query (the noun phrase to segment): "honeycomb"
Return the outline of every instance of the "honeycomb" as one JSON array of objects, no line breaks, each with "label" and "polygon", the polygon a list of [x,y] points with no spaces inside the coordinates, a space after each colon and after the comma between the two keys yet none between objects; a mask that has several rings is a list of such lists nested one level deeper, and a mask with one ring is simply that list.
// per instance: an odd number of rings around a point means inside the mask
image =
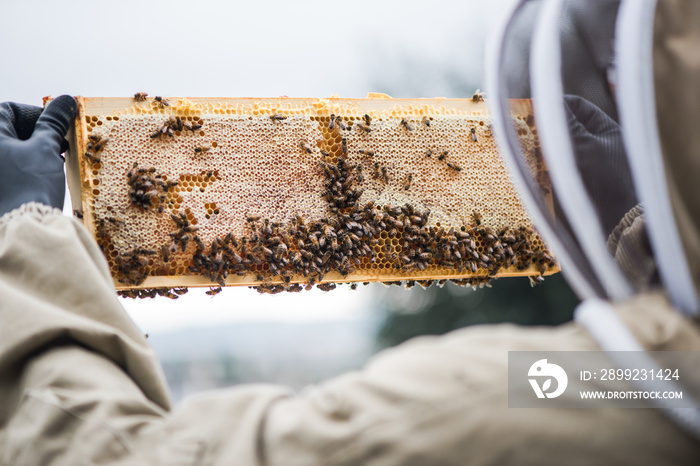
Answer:
[{"label": "honeycomb", "polygon": [[[77,98],[79,104],[68,161],[68,172],[75,212],[90,230],[107,258],[117,289],[129,296],[162,294],[176,297],[191,286],[209,286],[214,295],[220,286],[239,285],[256,286],[261,292],[296,291],[316,285],[331,290],[337,282],[429,283],[448,279],[474,287],[500,276],[542,276],[559,270],[523,210],[496,148],[485,104],[477,99],[392,99],[379,94],[364,99],[234,98]],[[529,103],[513,118],[525,148],[535,161],[538,150]]]}]

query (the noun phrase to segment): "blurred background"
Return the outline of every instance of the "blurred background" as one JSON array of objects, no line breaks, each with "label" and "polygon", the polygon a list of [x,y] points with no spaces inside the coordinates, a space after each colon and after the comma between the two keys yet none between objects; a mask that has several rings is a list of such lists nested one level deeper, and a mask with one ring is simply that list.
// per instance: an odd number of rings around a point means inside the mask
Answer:
[{"label": "blurred background", "polygon": [[[477,88],[484,88],[482,63],[486,38],[510,2],[506,0],[415,1],[411,0],[334,2],[320,1],[129,1],[111,2],[77,1],[44,1],[5,2],[1,19],[0,39],[5,45],[0,76],[0,100],[41,105],[43,95],[128,96],[141,91],[163,96],[292,97],[364,97],[369,92],[383,92],[395,97],[470,97]],[[297,294],[261,295],[250,289],[230,288],[213,298],[196,289],[176,301],[160,298],[134,301],[122,298],[123,305],[149,339],[162,361],[175,399],[203,390],[248,382],[282,383],[297,389],[363,365],[375,352],[421,334],[440,334],[469,325],[506,322],[527,325],[556,325],[570,320],[577,300],[559,273],[532,289],[527,278],[500,279],[480,290],[453,286],[408,289],[372,284],[352,292],[347,285],[327,293],[316,290]]]}]

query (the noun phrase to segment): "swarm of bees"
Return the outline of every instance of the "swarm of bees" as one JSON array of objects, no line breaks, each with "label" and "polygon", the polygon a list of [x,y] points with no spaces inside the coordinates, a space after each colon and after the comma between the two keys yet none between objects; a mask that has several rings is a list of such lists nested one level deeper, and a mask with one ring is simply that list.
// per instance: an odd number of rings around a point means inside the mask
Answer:
[{"label": "swarm of bees", "polygon": [[[271,221],[258,215],[247,215],[250,234],[239,238],[231,233],[214,239],[206,246],[196,235],[197,230],[183,211],[171,217],[177,229],[171,235],[173,242],[162,254],[167,255],[186,250],[189,244],[195,244],[189,273],[203,275],[218,285],[207,293],[213,295],[224,285],[229,274],[246,275],[256,266],[267,265],[269,276],[257,276],[261,284],[255,287],[260,293],[297,292],[305,289],[302,285],[292,282],[293,277],[303,277],[307,284],[327,291],[335,288],[335,284],[323,283],[324,275],[335,270],[345,276],[354,273],[363,259],[374,262],[381,256],[401,272],[423,271],[432,265],[475,273],[482,269],[483,275],[457,280],[458,285],[488,286],[488,281],[503,267],[514,266],[521,271],[535,264],[542,275],[554,262],[546,250],[532,244],[534,232],[525,226],[512,230],[507,226],[496,232],[483,224],[481,215],[474,211],[471,217],[471,223],[460,228],[427,228],[430,211],[419,211],[409,204],[380,206],[370,202],[361,205],[357,202],[361,194],[355,185],[356,167],[340,157],[337,163],[321,162],[321,168],[326,179],[324,197],[334,215],[320,220],[308,221],[297,215],[287,224]],[[119,257],[120,271],[124,269],[126,280],[136,281],[143,278],[137,273],[155,251],[137,250]],[[390,237],[401,237],[404,245],[395,252],[389,244],[380,252],[376,251],[378,233],[387,230]],[[432,280],[408,283],[430,286]],[[274,277],[282,283],[271,283]],[[136,268],[136,272],[129,272],[129,267]]]},{"label": "swarm of bees", "polygon": [[[113,261],[119,273],[119,282],[134,286],[141,284],[149,267],[168,267],[172,258],[187,258],[187,273],[206,277],[213,285],[205,294],[216,296],[226,284],[229,276],[256,274],[257,290],[262,293],[298,292],[315,286],[327,292],[337,286],[323,281],[329,273],[336,272],[345,278],[367,264],[382,261],[405,274],[437,267],[476,274],[455,282],[462,285],[485,287],[503,266],[524,270],[535,265],[541,275],[555,263],[547,251],[534,243],[535,232],[525,227],[513,229],[506,226],[497,231],[483,224],[480,213],[473,212],[470,223],[457,228],[429,227],[430,210],[418,210],[412,205],[377,205],[373,202],[361,203],[363,177],[361,164],[349,162],[347,137],[340,137],[341,156],[334,159],[323,149],[319,169],[324,179],[321,195],[330,213],[324,218],[312,220],[296,216],[286,223],[272,221],[259,215],[248,214],[246,220],[246,232],[242,237],[230,233],[202,241],[192,213],[183,211],[170,214],[174,227],[168,242],[153,249],[133,248],[120,252]],[[178,183],[170,182],[153,167],[140,167],[136,162],[127,174],[130,201],[145,210],[156,207],[162,214],[168,191]],[[174,137],[177,131],[194,131],[202,127],[171,115],[153,134],[151,138]],[[125,297],[165,296],[176,300],[183,292],[181,288],[155,288],[120,292]],[[371,131],[372,118],[366,113],[361,120],[347,125],[341,116],[331,115],[329,129],[350,130],[354,125],[367,134]],[[447,159],[449,150],[426,149],[425,155],[444,162],[455,173],[463,169]],[[389,183],[388,168],[374,161],[372,176],[383,183]],[[121,219],[102,219],[97,234],[106,237]],[[428,287],[433,280],[411,280],[389,283]],[[411,190],[414,173],[407,173],[401,185],[404,191]],[[399,243],[387,241],[379,248],[379,234],[384,231],[392,238],[399,238]],[[97,156],[107,140],[93,139],[93,157]],[[298,145],[303,152],[311,154],[315,148],[302,138]],[[406,131],[415,131],[414,125],[403,119],[400,124]],[[269,116],[277,124],[288,118],[280,113]],[[201,146],[194,149],[197,154],[209,152],[212,146]],[[356,153],[374,158],[374,151],[359,149]],[[431,118],[424,117],[421,123],[430,128]],[[440,286],[447,281],[434,282]]]},{"label": "swarm of bees", "polygon": [[150,261],[149,257],[156,254],[155,250],[138,247],[123,251],[116,257],[115,262],[118,268],[120,275],[119,282],[124,284],[137,286],[141,284],[145,279],[147,275],[144,268],[149,265]]},{"label": "swarm of bees", "polygon": [[200,228],[193,225],[191,225],[186,213],[180,211],[177,215],[171,213],[171,218],[178,229],[170,234],[172,241],[166,249],[161,249],[161,255],[164,256],[164,262],[167,262],[168,255],[176,253],[179,247],[183,253],[185,252],[190,241],[194,242],[203,249],[203,244],[196,233]]},{"label": "swarm of bees", "polygon": [[360,165],[354,165],[348,164],[344,158],[339,158],[337,164],[326,163],[322,161],[318,163],[324,172],[326,179],[325,184],[325,188],[322,192],[322,197],[328,202],[332,212],[337,213],[342,209],[355,207],[359,198],[365,190],[357,188],[352,188],[356,179],[356,173]]},{"label": "swarm of bees", "polygon": [[177,299],[182,295],[186,294],[189,290],[185,287],[175,288],[159,287],[161,288],[137,289],[123,290],[117,291],[117,295],[126,298],[136,299],[153,298],[160,296],[172,299]]},{"label": "swarm of bees", "polygon": [[120,218],[113,216],[108,216],[105,218],[100,218],[97,222],[96,231],[96,235],[98,239],[105,239],[109,237],[109,233],[110,227],[121,227],[125,225],[125,221]]},{"label": "swarm of bees", "polygon": [[88,138],[87,147],[86,145],[87,150],[84,155],[85,158],[90,161],[96,163],[101,163],[101,158],[100,153],[109,139],[95,134],[91,134]]},{"label": "swarm of bees", "polygon": [[179,184],[175,181],[166,181],[161,174],[158,174],[155,167],[139,167],[137,162],[134,162],[133,166],[127,173],[127,184],[129,187],[129,197],[131,202],[135,205],[145,210],[149,209],[157,203],[159,213],[163,212],[167,193],[170,188]]}]

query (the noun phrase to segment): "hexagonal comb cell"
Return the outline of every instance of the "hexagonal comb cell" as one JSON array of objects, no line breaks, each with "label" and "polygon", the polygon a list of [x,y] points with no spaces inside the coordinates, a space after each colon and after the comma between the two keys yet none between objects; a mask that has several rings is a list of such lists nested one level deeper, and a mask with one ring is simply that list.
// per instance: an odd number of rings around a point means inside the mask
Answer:
[{"label": "hexagonal comb cell", "polygon": [[[166,106],[148,99],[80,98],[70,159],[77,162],[71,189],[85,222],[105,254],[118,289],[131,296],[169,295],[176,298],[186,286],[249,285],[263,292],[296,291],[316,285],[329,290],[332,282],[417,282],[423,285],[449,279],[477,287],[498,276],[527,275],[539,277],[559,269],[531,225],[497,152],[485,107],[468,99],[208,99],[168,97]],[[521,115],[514,116],[525,150],[537,155],[537,137],[528,124],[529,105],[523,102]],[[87,149],[91,142],[102,141],[98,152]]]}]

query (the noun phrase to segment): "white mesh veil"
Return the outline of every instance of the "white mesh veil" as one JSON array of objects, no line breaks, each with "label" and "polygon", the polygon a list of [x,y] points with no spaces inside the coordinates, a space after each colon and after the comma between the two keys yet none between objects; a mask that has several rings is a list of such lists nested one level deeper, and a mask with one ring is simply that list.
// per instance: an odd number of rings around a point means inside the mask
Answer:
[{"label": "white mesh veil", "polygon": [[[501,151],[530,214],[547,243],[554,251],[562,265],[562,270],[576,291],[582,298],[607,296],[604,288],[587,257],[567,215],[560,207],[558,187],[550,183],[549,174],[539,147],[535,150],[536,158],[528,156],[531,152],[522,147],[513,118],[519,107],[520,99],[532,99],[529,73],[531,60],[531,44],[533,36],[533,26],[545,2],[540,0],[524,0],[516,3],[490,44],[488,71],[489,93],[494,129]],[[527,123],[539,129],[539,122],[536,114],[534,120]]]},{"label": "white mesh veil", "polygon": [[[563,271],[581,297],[599,297],[617,300],[631,296],[633,287],[608,250],[608,239],[627,212],[638,204],[633,185],[615,100],[614,31],[619,4],[618,0],[582,1],[556,1],[524,0],[516,4],[489,51],[489,79],[496,136],[523,198],[545,239],[561,260]],[[511,119],[511,111],[518,101],[512,99],[532,99],[534,122],[542,149],[534,161],[521,146]]]},{"label": "white mesh veil", "polygon": [[[489,92],[496,136],[513,177],[537,227],[561,261],[562,271],[582,298],[601,298],[614,301],[625,299],[643,288],[626,267],[620,267],[616,261],[621,259],[609,244],[620,237],[620,228],[635,217],[639,218],[637,236],[644,238],[637,245],[647,245],[646,228],[634,183],[649,182],[648,172],[654,169],[653,138],[641,138],[650,144],[637,161],[639,144],[630,145],[630,136],[641,131],[656,134],[654,119],[630,118],[639,105],[621,109],[617,94],[621,94],[624,103],[645,98],[652,106],[645,111],[654,115],[653,90],[639,85],[635,94],[619,86],[638,77],[631,74],[643,67],[651,68],[651,59],[636,49],[635,62],[624,62],[619,74],[616,57],[616,36],[624,19],[617,20],[621,3],[645,3],[653,18],[652,0],[596,0],[521,0],[516,3],[492,42],[488,54]],[[605,351],[636,351],[640,363],[655,365],[606,302],[590,299],[577,309],[577,320],[586,326]],[[541,144],[541,157],[532,158],[520,145],[513,119],[517,99],[531,99],[534,112],[533,126]],[[700,438],[700,413],[697,409],[679,410],[657,403],[680,426]],[[656,189],[638,197],[647,204],[652,196],[667,196],[656,172],[650,182]],[[649,247],[628,248],[627,255],[647,256],[654,269],[654,257]],[[658,211],[669,207],[653,205],[655,221],[669,221],[671,215],[659,215]],[[640,125],[634,132],[620,125],[620,116],[623,123]],[[629,52],[619,48],[623,38],[617,38],[619,55]],[[627,257],[629,263],[643,263],[639,258]],[[678,237],[668,236],[664,240],[679,243]],[[657,228],[656,236],[669,233]],[[638,10],[637,24],[644,18]]]}]

